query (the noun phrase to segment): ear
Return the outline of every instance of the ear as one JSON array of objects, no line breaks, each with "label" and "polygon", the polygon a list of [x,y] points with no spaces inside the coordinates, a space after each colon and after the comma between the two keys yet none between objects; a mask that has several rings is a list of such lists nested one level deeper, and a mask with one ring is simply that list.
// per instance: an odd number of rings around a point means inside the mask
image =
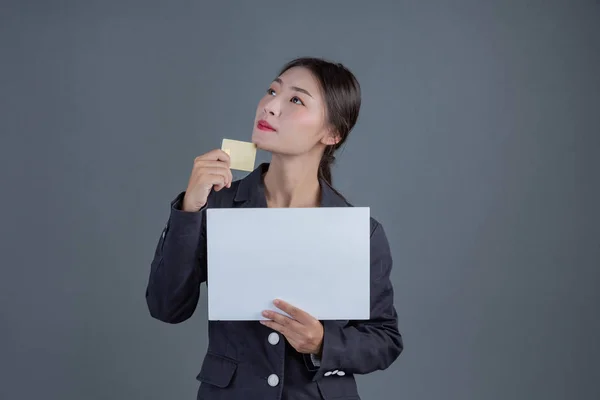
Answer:
[{"label": "ear", "polygon": [[329,128],[331,129],[328,129],[327,134],[321,139],[321,143],[325,144],[326,145],[335,145],[341,140],[341,136],[333,128]]}]

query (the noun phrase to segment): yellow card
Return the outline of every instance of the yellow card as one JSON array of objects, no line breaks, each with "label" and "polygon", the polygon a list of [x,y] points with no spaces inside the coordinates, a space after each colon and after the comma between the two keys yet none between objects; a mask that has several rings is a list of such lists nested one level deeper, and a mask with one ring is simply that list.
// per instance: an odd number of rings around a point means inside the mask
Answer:
[{"label": "yellow card", "polygon": [[223,139],[222,144],[222,150],[227,153],[230,157],[231,162],[230,167],[232,169],[247,171],[252,171],[254,170],[256,154],[256,145],[252,143],[228,139]]}]

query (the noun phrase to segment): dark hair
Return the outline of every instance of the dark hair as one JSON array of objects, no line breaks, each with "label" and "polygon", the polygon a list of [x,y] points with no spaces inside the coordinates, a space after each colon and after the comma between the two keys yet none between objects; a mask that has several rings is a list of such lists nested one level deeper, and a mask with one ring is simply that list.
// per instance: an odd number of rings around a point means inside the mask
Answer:
[{"label": "dark hair", "polygon": [[338,144],[326,146],[319,167],[319,174],[328,184],[332,185],[331,166],[335,160],[334,152],[344,143],[357,120],[361,104],[361,92],[359,83],[353,73],[340,63],[331,62],[321,58],[307,57],[301,57],[288,62],[279,72],[279,76],[292,67],[306,67],[318,81],[322,91],[326,105],[326,118],[340,138]]}]

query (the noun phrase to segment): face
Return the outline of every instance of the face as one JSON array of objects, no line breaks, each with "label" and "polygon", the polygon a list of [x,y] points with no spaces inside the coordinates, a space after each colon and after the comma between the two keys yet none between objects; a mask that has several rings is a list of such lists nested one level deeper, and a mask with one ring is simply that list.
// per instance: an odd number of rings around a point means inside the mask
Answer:
[{"label": "face", "polygon": [[288,155],[299,155],[310,152],[329,144],[334,144],[335,140],[325,120],[326,111],[326,105],[318,83],[309,70],[301,67],[296,67],[288,70],[273,81],[260,101],[257,108],[252,136],[252,142],[256,144],[258,148],[274,153]]}]

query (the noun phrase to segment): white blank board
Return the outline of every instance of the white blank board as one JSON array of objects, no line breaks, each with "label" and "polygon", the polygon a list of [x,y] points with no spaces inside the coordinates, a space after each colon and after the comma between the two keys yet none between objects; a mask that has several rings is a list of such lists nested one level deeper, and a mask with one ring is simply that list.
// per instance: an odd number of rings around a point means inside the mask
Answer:
[{"label": "white blank board", "polygon": [[366,207],[324,207],[320,208],[271,208],[207,209],[207,268],[208,312],[209,320],[259,320],[266,319],[260,314],[264,310],[273,310],[286,314],[274,306],[273,300],[279,298],[305,311],[320,320],[351,319],[364,320],[370,318],[370,209]]}]

